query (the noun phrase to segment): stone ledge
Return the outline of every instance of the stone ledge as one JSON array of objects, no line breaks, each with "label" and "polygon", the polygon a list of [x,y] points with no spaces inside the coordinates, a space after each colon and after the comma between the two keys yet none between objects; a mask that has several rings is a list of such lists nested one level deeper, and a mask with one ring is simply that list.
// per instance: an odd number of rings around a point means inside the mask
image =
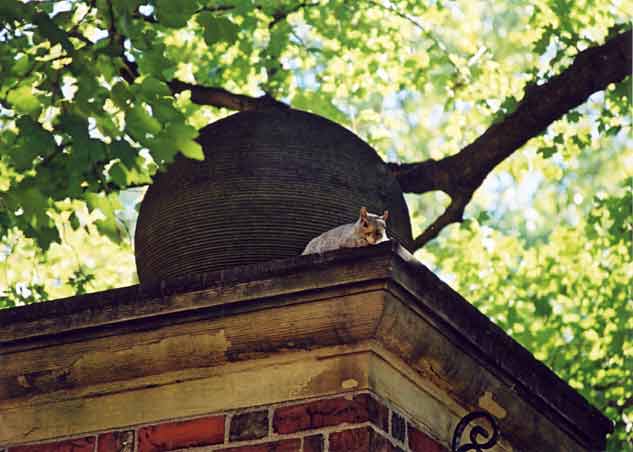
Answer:
[{"label": "stone ledge", "polygon": [[[274,451],[301,452],[377,452],[446,452],[445,448],[406,419],[402,418],[403,430],[400,434],[389,429],[386,422],[390,414],[400,417],[393,407],[385,405],[377,395],[366,392],[348,393],[343,396],[315,399],[299,404],[294,403],[261,407],[256,411],[247,411],[211,413],[201,417],[174,420],[139,426],[126,426],[121,429],[79,436],[72,435],[52,441],[9,447],[8,452],[94,452],[96,442],[96,452],[158,452],[168,450],[199,452],[269,452]],[[309,422],[300,430],[287,433],[274,432],[268,417],[279,416],[294,423],[288,416],[289,412],[294,412],[295,416],[306,418]],[[351,407],[354,412],[353,416],[347,411]],[[257,431],[256,438],[251,435],[252,431]],[[240,434],[235,436],[228,431]]]},{"label": "stone ledge", "polygon": [[[343,346],[374,340],[379,348],[402,362],[445,393],[451,394],[466,408],[475,408],[484,393],[492,391],[509,414],[501,423],[502,431],[526,431],[518,437],[549,434],[548,429],[528,431],[525,417],[539,413],[588,449],[602,449],[606,433],[612,430],[611,422],[552,372],[398,245],[388,243],[373,247],[306,256],[241,267],[167,282],[153,288],[136,286],[35,305],[0,311],[0,410],[27,398],[44,400],[55,392],[105,384],[114,377],[106,372],[108,367],[118,368],[123,387],[135,379],[219,366],[291,352],[302,353],[322,347]],[[148,353],[158,359],[125,369],[131,359]],[[174,355],[173,350],[183,350],[186,356]],[[51,360],[51,349],[59,350]]]}]

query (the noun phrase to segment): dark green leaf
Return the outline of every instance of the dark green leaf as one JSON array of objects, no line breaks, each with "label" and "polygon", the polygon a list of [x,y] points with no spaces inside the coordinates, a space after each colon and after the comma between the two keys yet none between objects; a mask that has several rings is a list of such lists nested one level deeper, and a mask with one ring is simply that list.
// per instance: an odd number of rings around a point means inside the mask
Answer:
[{"label": "dark green leaf", "polygon": [[55,44],[60,44],[69,55],[74,54],[74,48],[67,35],[46,13],[36,13],[33,17],[33,21],[38,27],[43,36]]},{"label": "dark green leaf", "polygon": [[567,120],[574,123],[578,122],[579,118],[580,120],[581,115],[577,110],[573,110],[566,115]]},{"label": "dark green leaf", "polygon": [[147,77],[142,81],[140,89],[141,94],[149,101],[156,100],[166,96],[170,96],[171,92],[167,85],[163,82],[153,77]]},{"label": "dark green leaf", "polygon": [[218,42],[224,42],[233,43],[237,38],[239,31],[239,27],[227,18],[223,17],[217,17],[209,12],[203,12],[197,15],[197,21],[205,28],[204,37],[208,45],[212,45]]},{"label": "dark green leaf", "polygon": [[132,94],[129,89],[127,83],[120,81],[113,85],[111,92],[112,99],[117,106],[121,108],[126,108],[129,102],[132,98]]},{"label": "dark green leaf", "polygon": [[198,3],[194,0],[181,0],[177,1],[169,0],[157,0],[156,5],[156,12],[159,22],[167,27],[178,28],[185,26],[188,21],[196,11],[198,8]]},{"label": "dark green leaf", "polygon": [[544,159],[548,159],[549,158],[557,152],[557,148],[554,146],[546,146],[548,147],[543,147],[537,150],[537,154],[538,152]]}]

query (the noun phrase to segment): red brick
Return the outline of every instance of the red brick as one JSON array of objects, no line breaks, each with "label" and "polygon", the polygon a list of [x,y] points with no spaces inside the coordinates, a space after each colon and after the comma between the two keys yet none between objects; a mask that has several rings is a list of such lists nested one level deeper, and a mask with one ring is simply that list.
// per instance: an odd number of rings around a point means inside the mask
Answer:
[{"label": "red brick", "polygon": [[304,437],[303,452],[323,452],[324,448],[324,439],[322,435],[314,435],[312,436]]},{"label": "red brick", "polygon": [[331,433],[329,437],[329,452],[365,452],[369,451],[370,435],[372,431],[370,427],[363,427],[363,428],[347,430],[339,432]]},{"label": "red brick", "polygon": [[408,424],[409,445],[412,451],[413,452],[447,452],[447,449],[442,446],[437,442],[427,435],[414,427],[410,424]]},{"label": "red brick", "polygon": [[277,441],[254,445],[237,447],[222,450],[221,452],[299,452],[301,449],[301,443],[300,439],[288,439],[290,440]]},{"label": "red brick", "polygon": [[121,431],[117,432],[110,432],[98,435],[97,452],[132,452],[134,449],[134,431]]},{"label": "red brick", "polygon": [[386,432],[388,432],[389,424],[389,409],[381,403],[368,394],[360,394],[355,397],[354,400],[365,404],[367,408],[368,420],[381,429]]},{"label": "red brick", "polygon": [[48,443],[38,444],[34,445],[20,446],[9,448],[9,452],[94,452],[95,437],[91,437],[87,437]]},{"label": "red brick", "polygon": [[138,433],[139,439],[139,443],[138,452],[148,452],[161,451],[196,446],[219,444],[224,441],[225,422],[224,415],[186,421],[160,424],[141,428]]},{"label": "red brick", "polygon": [[237,441],[257,439],[267,436],[269,424],[268,410],[263,411],[249,412],[235,415],[231,418],[229,435],[230,441]]},{"label": "red brick", "polygon": [[[366,394],[351,400],[343,398],[327,399],[296,405],[278,408],[274,413],[273,428],[275,432],[285,434],[311,429],[337,425],[344,423],[362,423],[374,418],[380,423],[379,427],[383,428],[387,425],[388,411]],[[384,420],[380,417],[384,415]]]},{"label": "red brick", "polygon": [[329,439],[329,452],[395,452],[400,450],[394,446],[384,437],[369,427],[353,429],[331,433]]}]

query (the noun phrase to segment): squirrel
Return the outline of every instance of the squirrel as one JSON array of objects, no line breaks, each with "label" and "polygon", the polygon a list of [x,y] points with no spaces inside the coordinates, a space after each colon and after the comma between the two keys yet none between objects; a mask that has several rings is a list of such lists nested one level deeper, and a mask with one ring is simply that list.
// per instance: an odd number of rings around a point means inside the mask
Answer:
[{"label": "squirrel", "polygon": [[346,224],[333,228],[314,238],[309,242],[302,253],[302,255],[317,253],[321,254],[327,251],[343,248],[351,248],[368,246],[377,244],[388,239],[386,232],[386,224],[389,214],[388,210],[385,210],[382,216],[369,213],[365,207],[361,207],[359,219],[354,223]]}]

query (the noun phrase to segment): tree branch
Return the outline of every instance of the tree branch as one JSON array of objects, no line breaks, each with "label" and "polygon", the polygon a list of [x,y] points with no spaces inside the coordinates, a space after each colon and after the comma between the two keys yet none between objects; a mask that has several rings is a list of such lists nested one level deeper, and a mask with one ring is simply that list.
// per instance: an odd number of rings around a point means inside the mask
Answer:
[{"label": "tree branch", "polygon": [[167,83],[171,90],[175,94],[187,90],[191,90],[191,101],[200,105],[208,105],[240,111],[263,110],[272,107],[276,107],[289,108],[286,104],[275,99],[271,96],[267,94],[260,97],[254,97],[233,93],[222,88],[208,87],[191,84],[177,80],[173,80]]},{"label": "tree branch", "polygon": [[472,193],[464,193],[464,194],[451,197],[451,202],[442,214],[416,238],[414,239],[413,246],[416,250],[420,248],[433,239],[440,233],[442,229],[450,224],[462,221],[465,208],[472,198]]},{"label": "tree branch", "polygon": [[432,160],[417,163],[389,164],[391,170],[398,180],[404,192],[413,193],[423,193],[435,190],[440,190],[451,196],[452,202],[444,213],[415,240],[415,250],[419,248],[435,237],[444,226],[462,220],[463,208],[486,177],[497,165],[511,155],[530,139],[540,134],[553,122],[584,102],[591,94],[605,89],[609,84],[620,82],[631,73],[632,58],[631,53],[632,32],[628,30],[608,40],[605,44],[587,49],[579,53],[570,67],[540,86],[529,86],[516,110],[500,122],[492,125],[480,137],[456,154],[438,161]]},{"label": "tree branch", "polygon": [[[166,83],[174,95],[187,90],[191,90],[191,102],[201,105],[207,105],[239,111],[255,111],[264,110],[275,107],[280,108],[288,108],[288,105],[275,99],[271,96],[267,94],[259,97],[253,97],[245,95],[233,93],[223,88],[211,87],[207,87],[189,83],[174,79]],[[120,76],[131,84],[140,75],[137,64],[122,56],[124,65],[120,71]]]},{"label": "tree branch", "polygon": [[272,20],[268,23],[268,28],[271,29],[277,24],[282,21],[286,19],[289,15],[298,11],[301,9],[309,7],[319,6],[320,4],[319,2],[311,3],[304,2],[298,4],[291,8],[287,10],[280,10],[274,13]]},{"label": "tree branch", "polygon": [[[213,7],[209,6],[203,7],[194,12],[193,15],[194,16],[202,12],[223,13],[234,9],[236,7],[232,5],[218,5]],[[133,18],[142,20],[149,23],[154,24],[158,24],[160,23],[154,15],[154,13],[151,15],[147,15],[143,14],[137,9],[132,15]]]}]

